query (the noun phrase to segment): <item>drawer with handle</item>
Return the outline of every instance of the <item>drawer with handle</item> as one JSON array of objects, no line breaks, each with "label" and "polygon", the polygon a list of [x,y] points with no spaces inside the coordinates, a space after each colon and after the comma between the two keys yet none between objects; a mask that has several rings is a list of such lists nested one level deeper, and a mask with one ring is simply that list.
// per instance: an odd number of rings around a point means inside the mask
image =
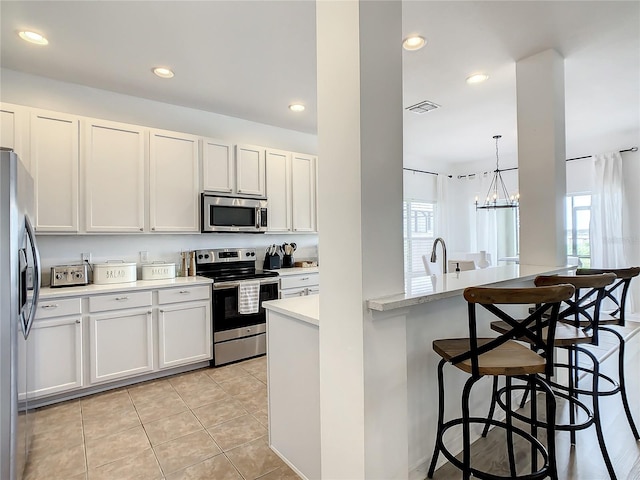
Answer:
[{"label": "drawer with handle", "polygon": [[152,305],[152,292],[148,291],[131,293],[132,292],[123,291],[123,292],[109,295],[93,296],[89,298],[89,312],[98,312],[119,309],[143,307]]},{"label": "drawer with handle", "polygon": [[36,319],[57,317],[71,315],[81,315],[81,298],[70,298],[68,299],[55,299],[45,301],[41,300],[37,306]]},{"label": "drawer with handle", "polygon": [[158,291],[158,304],[164,304],[200,300],[208,300],[210,297],[211,289],[211,285],[204,285],[202,286],[196,286],[177,288],[172,288],[162,289]]},{"label": "drawer with handle", "polygon": [[283,289],[304,287],[319,284],[319,273],[308,273],[310,274],[305,274],[285,276],[280,277],[280,288]]}]

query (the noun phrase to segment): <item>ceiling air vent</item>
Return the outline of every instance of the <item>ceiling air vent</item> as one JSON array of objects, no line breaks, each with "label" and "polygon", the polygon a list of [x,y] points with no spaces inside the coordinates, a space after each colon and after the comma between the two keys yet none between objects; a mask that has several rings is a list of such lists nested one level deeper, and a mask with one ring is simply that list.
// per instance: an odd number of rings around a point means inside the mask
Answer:
[{"label": "ceiling air vent", "polygon": [[417,114],[423,114],[435,109],[440,108],[440,105],[429,101],[423,101],[408,107],[406,107],[406,110],[410,111]]}]

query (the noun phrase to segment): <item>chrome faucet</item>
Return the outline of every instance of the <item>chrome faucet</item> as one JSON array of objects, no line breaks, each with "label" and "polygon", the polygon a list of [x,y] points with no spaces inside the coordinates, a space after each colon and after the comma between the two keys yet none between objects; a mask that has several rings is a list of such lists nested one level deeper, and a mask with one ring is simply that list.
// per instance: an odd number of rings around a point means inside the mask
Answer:
[{"label": "chrome faucet", "polygon": [[442,272],[447,274],[447,254],[446,245],[444,239],[438,236],[434,241],[430,259],[431,263],[436,263],[437,259],[436,251],[436,247],[439,242],[442,244],[443,256],[443,263]]}]

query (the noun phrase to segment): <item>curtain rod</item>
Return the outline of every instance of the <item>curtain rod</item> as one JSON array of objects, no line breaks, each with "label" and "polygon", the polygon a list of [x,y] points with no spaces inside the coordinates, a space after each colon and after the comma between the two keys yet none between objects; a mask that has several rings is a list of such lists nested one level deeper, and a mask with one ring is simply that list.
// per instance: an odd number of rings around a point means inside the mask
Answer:
[{"label": "curtain rod", "polygon": [[[619,150],[619,153],[631,152],[635,152],[638,151],[638,147],[633,147],[627,149]],[[566,162],[571,161],[590,158],[593,156],[591,155],[586,155],[588,156],[584,156],[567,159]]]},{"label": "curtain rod", "polygon": [[[638,151],[638,147],[632,147],[627,149],[619,150],[619,153],[631,152],[635,152]],[[585,159],[593,157],[590,154],[589,156],[585,156],[568,159],[566,159],[566,162],[582,159]],[[458,175],[457,177],[458,179],[475,176],[477,174],[470,174],[466,175]],[[501,172],[516,170],[518,170],[518,167],[511,167],[513,168],[500,169]],[[488,172],[482,172],[485,173],[490,173]]]},{"label": "curtain rod", "polygon": [[[425,171],[416,169],[408,168],[404,168],[403,166],[403,170],[409,171],[437,176],[441,174],[439,174],[435,172]],[[452,175],[446,175],[450,178],[452,178]]]},{"label": "curtain rod", "polygon": [[[421,170],[409,168],[403,168],[403,170],[432,175],[438,176],[439,174],[435,172]],[[638,147],[632,147],[627,149],[619,150],[619,153],[634,152],[638,151]],[[591,158],[591,155],[585,156],[567,159],[566,160],[567,162],[577,160]],[[499,171],[508,171],[517,170],[519,167],[511,167],[513,168],[501,169]],[[464,178],[471,175],[475,175],[474,173],[469,175],[457,175],[457,179]],[[446,175],[450,178],[452,178],[452,175]],[[487,171],[483,173],[488,173]]]}]

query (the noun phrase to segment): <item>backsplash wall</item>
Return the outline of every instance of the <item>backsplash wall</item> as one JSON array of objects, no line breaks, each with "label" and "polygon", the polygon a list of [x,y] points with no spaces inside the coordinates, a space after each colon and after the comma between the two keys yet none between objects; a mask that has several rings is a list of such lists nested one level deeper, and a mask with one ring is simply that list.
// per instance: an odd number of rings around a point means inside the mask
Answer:
[{"label": "backsplash wall", "polygon": [[[92,263],[101,263],[111,260],[122,260],[126,262],[136,262],[140,268],[140,251],[148,251],[148,262],[162,261],[176,264],[176,272],[180,267],[180,252],[190,250],[228,248],[255,248],[257,252],[256,267],[262,268],[266,247],[273,244],[296,243],[297,249],[294,255],[295,261],[310,260],[318,260],[318,234],[235,234],[213,233],[209,234],[177,235],[133,234],[125,235],[37,235],[43,269],[43,285],[48,285],[50,281],[50,267],[57,265],[76,264],[82,263],[81,256],[83,252],[92,254]],[[142,278],[139,272],[138,278]]]}]

